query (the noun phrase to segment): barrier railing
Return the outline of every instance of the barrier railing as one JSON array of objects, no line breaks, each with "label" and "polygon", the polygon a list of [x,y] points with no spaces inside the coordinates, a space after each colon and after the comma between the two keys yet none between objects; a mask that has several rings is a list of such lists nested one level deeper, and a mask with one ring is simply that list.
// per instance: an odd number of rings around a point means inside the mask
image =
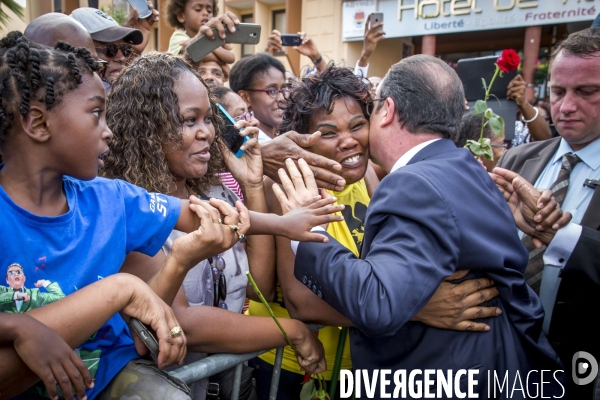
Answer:
[{"label": "barrier railing", "polygon": [[[244,362],[254,358],[267,351],[259,351],[255,352],[242,354],[214,354],[203,359],[186,365],[175,370],[169,371],[170,374],[182,380],[189,385],[201,380],[207,378],[230,368],[235,367],[231,400],[238,400],[241,380],[242,366]],[[271,383],[269,400],[276,400],[277,396],[278,386],[281,373],[281,367],[284,347],[277,348]],[[307,325],[313,331],[317,331],[324,326],[312,325]]]}]

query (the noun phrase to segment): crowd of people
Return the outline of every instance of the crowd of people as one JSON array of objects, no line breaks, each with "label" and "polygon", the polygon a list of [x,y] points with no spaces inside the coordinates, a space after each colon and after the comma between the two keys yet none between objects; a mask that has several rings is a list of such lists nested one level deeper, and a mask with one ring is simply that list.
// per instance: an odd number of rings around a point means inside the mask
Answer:
[{"label": "crowd of people", "polygon": [[[595,383],[577,384],[574,354],[583,351],[600,358],[593,322],[600,271],[600,27],[573,33],[554,48],[549,65],[549,102],[528,103],[525,80],[518,74],[507,87],[507,98],[515,101],[519,113],[512,141],[483,126],[493,151],[493,159],[475,157],[463,146],[482,132],[482,118],[466,108],[463,85],[453,69],[436,57],[415,54],[391,66],[383,78],[368,75],[369,60],[384,35],[383,24],[366,22],[362,53],[353,70],[325,60],[312,39],[300,31],[300,45],[292,48],[312,61],[304,76],[296,77],[273,55],[282,50],[281,32],[271,31],[265,51],[238,60],[226,44],[196,63],[186,53],[186,47],[201,35],[226,35],[241,22],[231,11],[219,15],[215,0],[169,0],[166,16],[155,11],[142,20],[133,8],[123,27],[101,10],[82,6],[69,15],[51,12],[32,21],[23,32],[12,32],[0,40],[0,267],[6,268],[6,286],[0,286],[0,398],[177,399],[229,398],[234,374],[231,369],[189,386],[167,371],[217,353],[267,352],[243,365],[240,399],[269,399],[276,347],[284,347],[278,399],[298,399],[308,377],[316,373],[331,386],[344,370],[478,370],[478,383],[469,389],[487,399],[495,376],[522,377],[522,390],[501,392],[496,398],[528,398],[541,389],[546,397],[594,399]],[[161,17],[176,29],[165,54],[146,50],[152,26]],[[154,356],[129,324],[136,318],[155,333],[159,351]],[[232,126],[245,139],[238,154],[233,153],[225,137]],[[249,281],[248,271],[286,332],[284,336]],[[324,325],[315,335],[305,323]],[[385,398],[381,380],[375,392]]]}]

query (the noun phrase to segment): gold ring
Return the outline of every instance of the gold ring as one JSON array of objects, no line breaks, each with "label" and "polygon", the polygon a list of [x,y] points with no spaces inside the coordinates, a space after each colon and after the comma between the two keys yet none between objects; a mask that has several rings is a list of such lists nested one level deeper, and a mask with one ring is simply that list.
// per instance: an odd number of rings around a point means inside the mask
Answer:
[{"label": "gold ring", "polygon": [[176,338],[182,335],[183,331],[181,327],[180,326],[176,326],[170,330],[170,334],[172,338]]},{"label": "gold ring", "polygon": [[228,226],[232,231],[233,232],[234,232],[238,234],[239,237],[238,229],[239,231],[239,229],[237,225],[225,225]]}]

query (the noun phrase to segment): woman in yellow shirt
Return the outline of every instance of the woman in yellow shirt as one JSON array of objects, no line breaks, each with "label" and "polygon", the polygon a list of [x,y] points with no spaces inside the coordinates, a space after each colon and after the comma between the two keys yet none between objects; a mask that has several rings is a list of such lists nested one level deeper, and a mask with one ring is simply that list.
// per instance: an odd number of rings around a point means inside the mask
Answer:
[{"label": "woman in yellow shirt", "polygon": [[[346,205],[343,211],[344,221],[329,224],[328,233],[359,256],[364,230],[364,220],[370,199],[365,179],[369,164],[368,134],[369,130],[369,117],[368,108],[371,104],[369,89],[351,70],[330,65],[322,74],[307,77],[293,89],[285,106],[280,132],[294,131],[306,134],[321,130],[321,139],[308,150],[336,161],[342,166],[341,176],[348,182],[341,192],[329,192],[337,198],[337,203]],[[331,380],[341,326],[350,326],[351,322],[319,298],[293,276],[293,267],[295,256],[291,249],[289,239],[277,238],[277,262],[278,284],[276,298],[271,305],[276,316],[283,318],[295,318],[326,326],[317,333],[324,346],[328,370],[323,374],[327,382]],[[291,348],[285,347],[279,389],[277,398],[298,400],[304,377]],[[250,363],[256,368],[257,390],[258,400],[268,399],[272,367],[275,357],[274,349]],[[352,369],[349,342],[346,338],[341,361],[341,369]],[[269,207],[272,212],[281,213],[280,207],[268,184],[266,184]],[[267,311],[261,303],[250,302],[249,314],[268,316]],[[370,187],[376,186],[376,174],[368,174]]]}]

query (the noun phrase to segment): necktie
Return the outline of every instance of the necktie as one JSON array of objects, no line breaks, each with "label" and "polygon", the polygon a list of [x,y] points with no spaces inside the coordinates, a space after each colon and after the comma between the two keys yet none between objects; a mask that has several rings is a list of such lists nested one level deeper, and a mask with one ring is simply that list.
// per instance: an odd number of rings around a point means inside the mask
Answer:
[{"label": "necktie", "polygon": [[[529,261],[525,273],[525,277],[527,282],[535,292],[539,294],[540,287],[544,266],[543,257],[546,247],[544,246],[539,249],[535,248],[529,235],[524,235],[522,239],[523,244],[529,252]],[[567,194],[571,172],[575,165],[582,160],[575,154],[569,153],[562,156],[562,164],[557,179],[550,187],[557,202],[561,206]]]}]

